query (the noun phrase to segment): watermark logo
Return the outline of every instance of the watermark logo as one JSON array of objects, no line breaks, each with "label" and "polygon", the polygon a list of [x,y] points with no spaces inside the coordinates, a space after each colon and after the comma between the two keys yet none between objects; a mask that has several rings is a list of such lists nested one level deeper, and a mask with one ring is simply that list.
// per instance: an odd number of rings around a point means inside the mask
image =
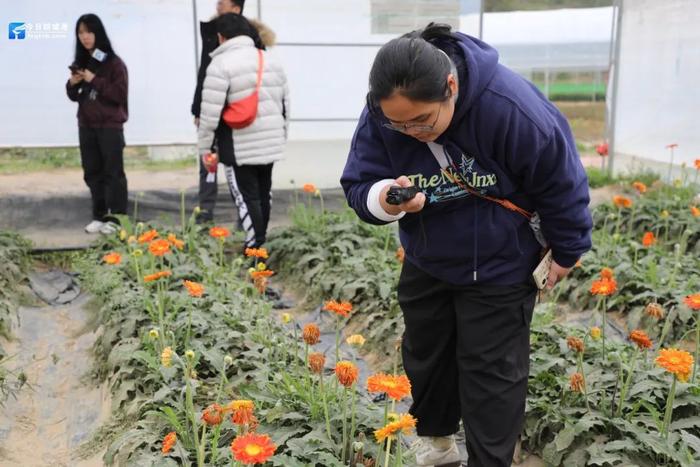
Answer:
[{"label": "watermark logo", "polygon": [[68,38],[68,23],[48,22],[10,22],[8,25],[8,40],[40,39],[47,39]]},{"label": "watermark logo", "polygon": [[22,22],[10,22],[8,26],[8,38],[11,40],[22,40],[26,38],[26,23]]}]

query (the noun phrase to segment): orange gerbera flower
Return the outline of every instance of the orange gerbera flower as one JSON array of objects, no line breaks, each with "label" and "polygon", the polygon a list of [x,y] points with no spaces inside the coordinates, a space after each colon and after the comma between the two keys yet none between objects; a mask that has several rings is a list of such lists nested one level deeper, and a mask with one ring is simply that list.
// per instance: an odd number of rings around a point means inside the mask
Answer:
[{"label": "orange gerbera flower", "polygon": [[396,255],[397,260],[401,263],[403,263],[405,258],[405,251],[403,247],[401,245],[397,250],[395,255]]},{"label": "orange gerbera flower", "polygon": [[611,268],[607,267],[603,267],[600,273],[600,275],[601,279],[605,279],[609,280],[614,279],[614,272]]},{"label": "orange gerbera flower", "polygon": [[694,217],[700,217],[700,209],[695,206],[691,206],[690,209],[691,215]]},{"label": "orange gerbera flower", "polygon": [[358,367],[351,362],[347,361],[340,361],[336,364],[335,373],[339,382],[346,387],[350,387],[354,384],[357,379],[358,375]]},{"label": "orange gerbera flower", "polygon": [[204,423],[210,426],[216,426],[221,424],[223,420],[223,408],[218,404],[214,403],[209,406],[205,409],[202,414],[201,419]]},{"label": "orange gerbera flower", "polygon": [[209,233],[210,236],[216,238],[222,238],[222,239],[227,237],[230,236],[230,232],[227,228],[219,226],[215,226],[210,228]]},{"label": "orange gerbera flower", "polygon": [[223,412],[232,412],[231,420],[234,425],[246,425],[256,420],[255,416],[253,415],[254,407],[253,401],[249,400],[235,400],[224,406]]},{"label": "orange gerbera flower", "polygon": [[172,275],[171,271],[165,270],[167,271],[163,271],[155,272],[155,273],[144,276],[143,280],[147,283],[150,282],[155,281],[164,277],[168,277]]},{"label": "orange gerbera flower", "polygon": [[340,316],[344,317],[348,317],[351,312],[353,308],[351,302],[343,301],[340,302],[333,300],[327,301],[324,305],[323,310],[330,311]]},{"label": "orange gerbera flower", "polygon": [[696,159],[694,162],[695,168],[698,170],[700,170],[700,159]]},{"label": "orange gerbera flower", "polygon": [[309,362],[309,367],[312,372],[316,374],[321,374],[325,366],[325,356],[321,353],[314,352],[309,354],[308,358]]},{"label": "orange gerbera flower", "polygon": [[382,428],[374,431],[375,437],[378,443],[383,443],[388,438],[396,436],[396,434],[401,433],[409,435],[416,426],[416,419],[409,414],[401,414],[397,421],[392,421]]},{"label": "orange gerbera flower", "polygon": [[664,310],[658,303],[654,302],[648,304],[645,308],[645,313],[649,316],[658,320],[664,318]]},{"label": "orange gerbera flower", "polygon": [[205,289],[203,285],[199,283],[187,280],[183,280],[183,284],[188,291],[189,295],[193,297],[201,297],[204,293]]},{"label": "orange gerbera flower", "polygon": [[570,377],[569,386],[572,391],[577,392],[583,393],[585,388],[585,384],[583,374],[576,372],[578,373],[573,373]]},{"label": "orange gerbera flower", "polygon": [[120,254],[116,252],[111,252],[103,256],[102,260],[106,263],[112,265],[117,265],[121,263],[122,258]]},{"label": "orange gerbera flower", "polygon": [[593,295],[599,295],[608,296],[613,294],[617,289],[617,282],[613,279],[604,279],[593,282],[590,290]]},{"label": "orange gerbera flower", "polygon": [[632,200],[624,196],[618,195],[617,195],[613,197],[613,202],[617,207],[622,208],[630,208],[632,205]]},{"label": "orange gerbera flower", "polygon": [[252,270],[250,271],[250,275],[253,279],[266,278],[271,277],[274,273],[274,271],[266,269],[264,270]]},{"label": "orange gerbera flower", "polygon": [[371,393],[386,393],[389,398],[398,401],[409,395],[411,391],[411,384],[406,375],[390,375],[379,373],[368,377],[367,382],[367,390]]},{"label": "orange gerbera flower", "polygon": [[652,342],[648,336],[647,333],[641,330],[634,330],[629,334],[629,339],[637,345],[640,350],[650,349],[653,345]]},{"label": "orange gerbera flower", "polygon": [[263,464],[274,454],[276,447],[267,435],[261,435],[254,433],[248,433],[248,434],[237,436],[233,441],[230,447],[235,460],[247,465]]},{"label": "orange gerbera flower", "polygon": [[694,310],[700,310],[700,293],[695,293],[697,294],[692,294],[685,297],[684,299],[684,303],[689,307]]},{"label": "orange gerbera flower", "polygon": [[567,346],[572,350],[578,353],[583,353],[585,348],[583,340],[577,337],[573,336],[568,336],[567,339]]},{"label": "orange gerbera flower", "polygon": [[177,238],[175,234],[171,233],[167,236],[168,241],[171,245],[181,251],[184,247],[185,243],[184,241]]},{"label": "orange gerbera flower", "polygon": [[659,366],[674,374],[681,382],[686,382],[690,374],[694,361],[693,356],[689,353],[685,351],[672,348],[667,349],[661,349],[659,355],[655,360],[655,363]]},{"label": "orange gerbera flower", "polygon": [[158,233],[155,229],[146,232],[140,235],[137,240],[140,244],[148,243],[157,238],[159,234]]},{"label": "orange gerbera flower", "polygon": [[161,451],[163,455],[167,454],[174,446],[177,441],[177,435],[175,431],[170,431],[164,438],[162,442],[162,447]]},{"label": "orange gerbera flower", "polygon": [[639,194],[643,194],[646,193],[647,189],[647,187],[643,182],[639,181],[635,181],[632,185],[638,192]]},{"label": "orange gerbera flower", "polygon": [[150,242],[148,249],[151,254],[158,257],[163,256],[170,252],[170,241],[163,239],[157,239]]},{"label": "orange gerbera flower", "polygon": [[314,345],[318,343],[320,339],[320,329],[316,324],[312,323],[307,323],[303,328],[302,336],[304,341],[309,345]]},{"label": "orange gerbera flower", "polygon": [[314,184],[310,183],[307,183],[303,185],[302,189],[304,192],[313,194],[317,192],[318,191],[316,186]]},{"label": "orange gerbera flower", "polygon": [[642,239],[642,243],[644,247],[649,247],[653,245],[656,241],[656,238],[653,232],[645,232]]},{"label": "orange gerbera flower", "polygon": [[266,248],[246,248],[244,252],[247,257],[253,257],[262,259],[266,259],[269,257]]}]

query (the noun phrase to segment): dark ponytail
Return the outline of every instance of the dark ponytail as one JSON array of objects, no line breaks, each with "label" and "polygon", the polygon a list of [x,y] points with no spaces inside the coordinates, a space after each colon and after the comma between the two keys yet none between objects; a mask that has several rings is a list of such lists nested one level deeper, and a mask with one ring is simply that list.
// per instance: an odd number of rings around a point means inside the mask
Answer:
[{"label": "dark ponytail", "polygon": [[446,78],[450,72],[457,76],[455,65],[451,59],[438,48],[438,44],[455,41],[450,25],[430,23],[426,28],[414,31],[392,40],[383,46],[376,55],[369,77],[369,92],[367,96],[368,109],[375,114],[379,112],[379,101],[387,98],[396,92],[409,99],[418,101],[431,102],[443,101],[449,97],[449,88]]}]

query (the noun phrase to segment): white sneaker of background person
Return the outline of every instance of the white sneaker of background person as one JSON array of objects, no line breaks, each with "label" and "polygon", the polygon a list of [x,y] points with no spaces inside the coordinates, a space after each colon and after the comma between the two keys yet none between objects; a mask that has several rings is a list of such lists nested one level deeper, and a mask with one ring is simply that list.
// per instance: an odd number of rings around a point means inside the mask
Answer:
[{"label": "white sneaker of background person", "polygon": [[113,234],[119,230],[120,226],[113,222],[109,221],[105,223],[103,223],[103,225],[99,231],[100,233],[105,235],[109,235]]},{"label": "white sneaker of background person", "polygon": [[410,448],[416,452],[416,465],[423,467],[459,467],[461,464],[461,455],[457,446],[454,435],[443,437],[420,437]]},{"label": "white sneaker of background person", "polygon": [[89,224],[85,226],[84,230],[88,233],[92,234],[100,232],[101,230],[105,225],[105,223],[101,221],[97,220],[92,220]]}]

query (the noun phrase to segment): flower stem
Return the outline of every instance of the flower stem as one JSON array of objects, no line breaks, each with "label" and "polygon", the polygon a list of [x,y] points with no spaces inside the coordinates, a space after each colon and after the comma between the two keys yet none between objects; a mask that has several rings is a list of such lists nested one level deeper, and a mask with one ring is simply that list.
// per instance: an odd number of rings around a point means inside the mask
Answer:
[{"label": "flower stem", "polygon": [[586,408],[589,413],[590,411],[588,396],[588,391],[585,374],[583,367],[583,354],[581,351],[578,355],[578,362],[579,372],[581,373],[583,381],[584,397]]},{"label": "flower stem", "polygon": [[616,417],[620,417],[622,413],[623,404],[624,404],[632,379],[636,364],[637,358],[639,354],[639,350],[640,349],[636,348],[632,357],[630,364],[630,369],[624,384],[621,390],[620,396],[620,400],[616,412]]},{"label": "flower stem", "polygon": [[195,451],[197,459],[197,465],[199,466],[203,465],[203,461],[200,461],[200,457],[201,453],[199,448],[200,444],[198,434],[196,419],[194,412],[194,407],[191,386],[189,376],[191,370],[189,362],[185,367],[185,375],[184,375],[186,386],[186,404],[187,410],[192,426],[192,430],[194,438]]},{"label": "flower stem", "polygon": [[354,442],[355,436],[355,430],[356,426],[355,421],[355,411],[356,413],[355,407],[356,391],[353,385],[351,397],[351,421],[349,437],[349,444],[351,447]]},{"label": "flower stem", "polygon": [[398,467],[402,467],[403,463],[402,462],[402,448],[401,435],[397,433],[396,452],[396,461],[395,465]]},{"label": "flower stem", "polygon": [[344,465],[345,461],[345,456],[347,448],[347,394],[348,390],[346,386],[342,392],[342,403],[341,401],[342,408],[342,438],[341,457],[341,461]]},{"label": "flower stem", "polygon": [[190,339],[191,335],[191,331],[192,311],[192,307],[190,304],[188,311],[188,321],[186,334],[185,345],[186,348],[189,348]]},{"label": "flower stem", "polygon": [[693,372],[692,376],[691,385],[695,383],[697,371],[698,359],[700,352],[700,317],[696,316],[696,325],[695,348],[694,359]]},{"label": "flower stem", "polygon": [[340,361],[340,320],[338,317],[336,320],[336,331],[335,342],[336,346],[335,350],[336,364]]},{"label": "flower stem", "polygon": [[667,401],[664,418],[661,434],[666,438],[668,437],[668,430],[670,425],[673,408],[673,403],[675,398],[676,386],[677,377],[674,375],[673,383],[672,383],[671,387]]},{"label": "flower stem", "polygon": [[606,296],[603,296],[602,301],[602,342],[603,358],[607,361],[606,339],[607,307],[607,303]]},{"label": "flower stem", "polygon": [[326,397],[326,392],[323,386],[323,375],[321,372],[319,375],[319,386],[322,397],[322,400],[325,418],[326,430],[329,441],[333,442],[332,441],[330,426],[330,421],[327,402]]},{"label": "flower stem", "polygon": [[390,435],[387,439],[384,467],[389,467],[390,455],[391,441],[392,439]]}]

